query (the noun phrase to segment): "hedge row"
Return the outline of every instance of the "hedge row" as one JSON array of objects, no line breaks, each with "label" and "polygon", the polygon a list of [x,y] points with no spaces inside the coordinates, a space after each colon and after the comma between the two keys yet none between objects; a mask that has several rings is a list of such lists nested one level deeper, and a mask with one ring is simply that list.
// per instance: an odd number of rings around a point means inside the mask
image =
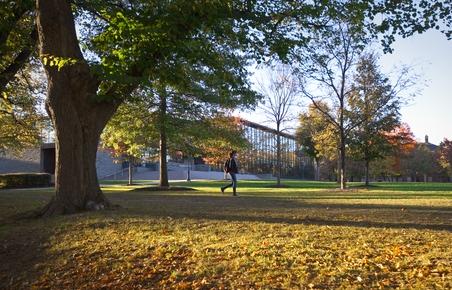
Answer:
[{"label": "hedge row", "polygon": [[46,187],[51,185],[51,175],[47,173],[11,173],[9,174],[0,174],[0,188],[18,188],[39,187]]}]

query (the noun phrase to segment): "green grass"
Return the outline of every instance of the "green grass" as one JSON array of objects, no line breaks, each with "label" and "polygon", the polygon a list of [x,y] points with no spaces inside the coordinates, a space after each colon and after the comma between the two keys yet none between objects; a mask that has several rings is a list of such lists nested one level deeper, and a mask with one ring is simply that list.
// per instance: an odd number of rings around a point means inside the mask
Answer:
[{"label": "green grass", "polygon": [[452,184],[379,183],[369,189],[365,189],[355,182],[348,191],[337,191],[335,183],[284,181],[288,188],[270,188],[272,181],[239,181],[239,198],[221,194],[218,187],[225,182],[204,181],[174,183],[173,186],[192,186],[196,191],[156,192],[136,189],[150,185],[143,181],[135,186],[125,186],[117,182],[104,183],[104,191],[113,203],[120,205],[120,209],[35,220],[14,220],[11,216],[44,205],[52,195],[51,189],[0,190],[0,288],[13,289],[46,288],[55,289],[97,289],[103,287],[111,289],[159,289],[163,288],[186,289],[291,289],[304,288],[323,289],[340,288],[347,289],[380,288],[450,289],[452,285]]}]

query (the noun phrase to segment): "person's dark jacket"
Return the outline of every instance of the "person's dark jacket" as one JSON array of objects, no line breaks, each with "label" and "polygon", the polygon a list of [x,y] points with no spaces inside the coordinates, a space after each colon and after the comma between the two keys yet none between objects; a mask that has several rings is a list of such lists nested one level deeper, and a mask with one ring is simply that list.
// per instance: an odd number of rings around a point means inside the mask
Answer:
[{"label": "person's dark jacket", "polygon": [[229,171],[230,173],[234,173],[237,174],[238,172],[238,168],[237,163],[234,158],[230,158],[229,161]]}]

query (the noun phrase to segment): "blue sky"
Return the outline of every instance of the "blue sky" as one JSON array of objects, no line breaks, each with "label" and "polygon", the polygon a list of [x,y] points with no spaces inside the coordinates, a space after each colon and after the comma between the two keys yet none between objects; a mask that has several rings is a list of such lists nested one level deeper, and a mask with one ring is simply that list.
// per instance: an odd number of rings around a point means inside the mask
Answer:
[{"label": "blue sky", "polygon": [[381,56],[381,63],[384,70],[389,70],[394,64],[401,64],[414,65],[414,69],[420,73],[422,78],[426,80],[427,86],[423,88],[420,94],[410,101],[408,105],[402,108],[402,120],[409,124],[417,139],[423,140],[425,135],[428,135],[430,143],[438,144],[444,138],[452,139],[452,41],[448,41],[445,36],[436,31],[429,31],[429,32],[404,39],[398,39],[394,45],[394,53]]},{"label": "blue sky", "polygon": [[[381,52],[381,57],[380,61],[383,71],[387,73],[393,71],[395,66],[407,65],[413,67],[413,74],[420,74],[420,79],[419,86],[421,90],[419,94],[408,102],[401,110],[402,116],[402,121],[408,123],[418,141],[423,141],[425,136],[428,135],[430,143],[439,144],[443,138],[452,139],[452,40],[448,41],[444,35],[436,31],[429,31],[420,35],[415,35],[405,39],[400,38],[393,44],[394,52],[386,55]],[[269,127],[273,127],[271,122],[266,122],[265,118],[259,110],[252,112],[239,112],[238,114],[252,121],[263,123]],[[255,77],[262,78],[258,72]]]}]

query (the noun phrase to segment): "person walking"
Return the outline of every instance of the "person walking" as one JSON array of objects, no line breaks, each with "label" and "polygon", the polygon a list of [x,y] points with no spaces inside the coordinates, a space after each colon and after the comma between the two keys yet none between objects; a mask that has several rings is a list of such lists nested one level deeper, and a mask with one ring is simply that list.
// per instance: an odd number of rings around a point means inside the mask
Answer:
[{"label": "person walking", "polygon": [[224,169],[226,173],[230,175],[231,177],[232,182],[229,184],[225,186],[221,187],[221,192],[224,193],[226,189],[232,186],[233,192],[233,196],[238,196],[236,191],[237,185],[237,176],[238,172],[237,157],[237,151],[233,151],[229,153],[229,158],[225,163]]}]

